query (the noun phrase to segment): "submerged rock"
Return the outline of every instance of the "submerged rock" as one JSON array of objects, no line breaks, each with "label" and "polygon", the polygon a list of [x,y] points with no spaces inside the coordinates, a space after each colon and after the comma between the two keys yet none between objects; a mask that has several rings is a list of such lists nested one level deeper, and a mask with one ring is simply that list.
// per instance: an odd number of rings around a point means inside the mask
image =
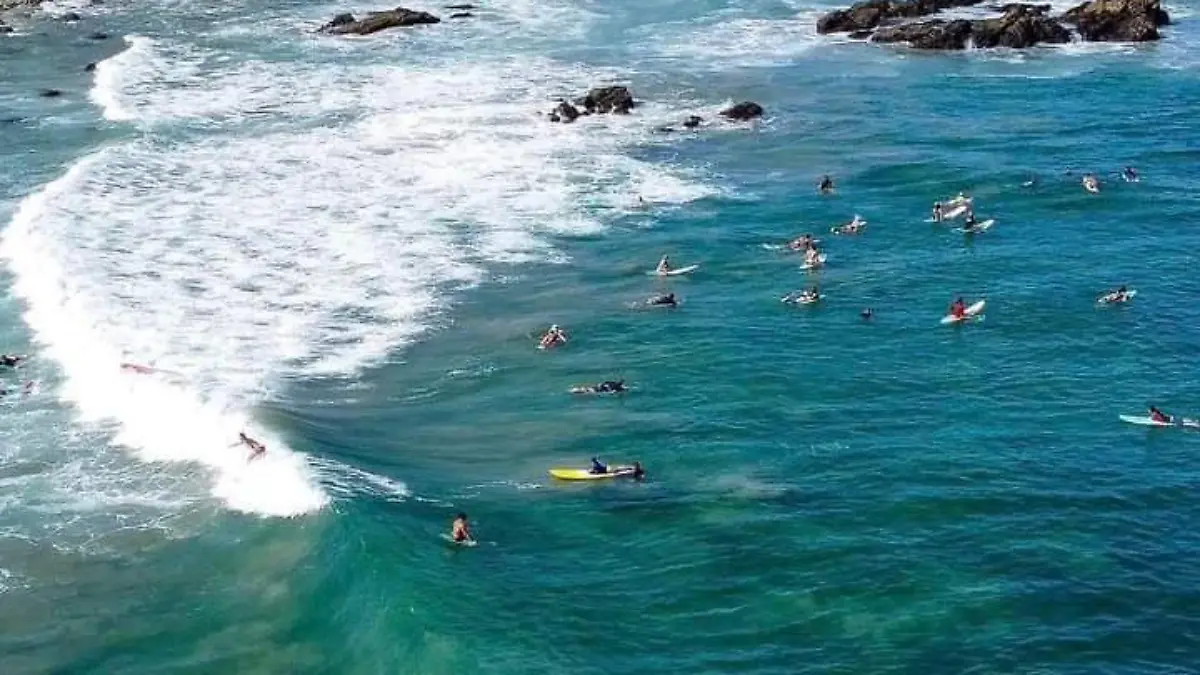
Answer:
[{"label": "submerged rock", "polygon": [[693,129],[699,127],[703,122],[703,118],[699,116],[695,115],[690,115],[683,123],[684,128]]},{"label": "submerged rock", "polygon": [[434,24],[442,21],[437,17],[427,12],[411,10],[401,7],[391,10],[371,13],[361,20],[348,13],[339,14],[331,21],[320,28],[319,32],[335,35],[343,35],[347,34],[366,35],[396,27],[404,27],[423,24]]},{"label": "submerged rock", "polygon": [[88,37],[88,39],[98,41],[105,40],[109,38],[109,34],[102,32],[92,32]]},{"label": "submerged rock", "polygon": [[1161,8],[1159,0],[1093,0],[1075,7],[1063,14],[1062,20],[1075,25],[1084,39],[1090,41],[1120,41],[1133,42],[1151,41],[1160,39],[1158,27],[1170,24],[1169,14]]},{"label": "submerged rock", "polygon": [[96,70],[97,64],[94,62],[92,62],[87,64],[84,68],[85,72],[92,72]]},{"label": "submerged rock", "polygon": [[765,111],[759,104],[747,101],[735,105],[720,112],[721,115],[727,118],[739,121],[748,121],[762,116]]},{"label": "submerged rock", "polygon": [[59,20],[65,22],[78,22],[83,20],[83,17],[79,14],[75,12],[66,12],[59,17]]},{"label": "submerged rock", "polygon": [[53,98],[61,96],[63,92],[59,90],[55,89],[44,89],[39,92],[39,96],[46,98]]},{"label": "submerged rock", "polygon": [[568,123],[574,122],[581,114],[579,110],[568,101],[562,100],[553,110],[550,114],[550,121]]},{"label": "submerged rock", "polygon": [[456,19],[469,18],[474,16],[474,14],[470,12],[458,12],[450,14],[449,19]]}]

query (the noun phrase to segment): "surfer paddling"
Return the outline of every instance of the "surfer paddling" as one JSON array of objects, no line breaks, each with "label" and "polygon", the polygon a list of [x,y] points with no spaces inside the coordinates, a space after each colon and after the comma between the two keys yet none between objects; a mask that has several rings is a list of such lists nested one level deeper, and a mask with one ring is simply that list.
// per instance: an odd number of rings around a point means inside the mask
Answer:
[{"label": "surfer paddling", "polygon": [[153,374],[156,369],[147,366],[131,363],[120,363],[120,370],[142,374]]},{"label": "surfer paddling", "polygon": [[15,368],[28,357],[21,355],[2,354],[4,355],[0,355],[0,366],[11,368]]},{"label": "surfer paddling", "polygon": [[247,460],[248,462],[259,458],[265,455],[267,450],[266,446],[260,442],[250,437],[243,432],[239,432],[239,443],[245,445],[250,448],[251,452]]},{"label": "surfer paddling", "polygon": [[555,323],[549,329],[540,339],[538,348],[543,350],[552,348],[567,342],[567,337],[564,331]]}]

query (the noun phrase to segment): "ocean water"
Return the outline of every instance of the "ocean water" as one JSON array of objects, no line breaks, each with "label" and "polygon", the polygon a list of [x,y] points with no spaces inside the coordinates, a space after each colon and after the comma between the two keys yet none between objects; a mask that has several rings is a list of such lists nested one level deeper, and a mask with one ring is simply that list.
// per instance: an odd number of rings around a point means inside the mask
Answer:
[{"label": "ocean water", "polygon": [[[815,18],[834,5],[775,0],[619,3],[524,0],[481,4],[474,18],[353,39],[312,34],[331,15],[371,4],[160,1],[51,6],[0,41],[0,350],[31,357],[3,383],[33,391],[4,397],[0,431],[0,673],[33,673],[756,673],[1190,673],[1200,668],[1200,434],[1121,424],[1148,405],[1199,416],[1200,122],[1200,30],[1193,1],[1167,5],[1175,20],[1162,42],[931,55],[815,35]],[[633,114],[552,126],[540,117],[557,99],[608,83],[628,84],[644,104]],[[644,483],[554,484],[545,471],[595,456],[646,464]],[[995,227],[973,239],[925,220],[932,201],[968,190]],[[828,268],[808,275],[778,245],[805,230],[824,238]],[[985,320],[956,328],[938,322],[956,296],[988,299]],[[571,397],[569,386],[624,376],[634,390],[621,398]],[[440,538],[458,510],[469,512],[480,546],[456,549]],[[722,105],[757,100],[768,115],[750,126],[715,121]],[[646,275],[662,253],[701,269],[668,282]],[[810,309],[782,305],[779,296],[817,282],[827,299]],[[1140,291],[1130,306],[1098,308],[1095,297],[1120,283]],[[548,353],[533,348],[548,323],[567,328],[571,343]],[[268,443],[267,457],[249,464],[235,441],[241,429]],[[636,303],[670,289],[684,300],[678,311],[647,311]],[[870,222],[859,238],[823,234],[858,213]],[[694,112],[710,122],[697,132],[656,132]],[[1103,193],[1088,196],[1077,183],[1088,170],[1102,176]],[[121,372],[126,360],[170,371],[150,377]],[[838,193],[819,198],[814,184],[828,172]],[[1138,166],[1142,182],[1121,182],[1123,165]]]}]

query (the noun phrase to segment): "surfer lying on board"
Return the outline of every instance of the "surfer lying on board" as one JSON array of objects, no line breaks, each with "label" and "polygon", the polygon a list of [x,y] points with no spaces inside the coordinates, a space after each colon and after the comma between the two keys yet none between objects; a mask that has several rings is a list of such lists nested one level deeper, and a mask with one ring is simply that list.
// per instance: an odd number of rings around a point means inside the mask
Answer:
[{"label": "surfer lying on board", "polygon": [[652,306],[661,306],[678,307],[678,302],[674,293],[668,293],[668,294],[657,296],[646,301],[646,304]]},{"label": "surfer lying on board", "polygon": [[459,543],[473,542],[474,541],[469,529],[467,513],[459,512],[455,518],[452,524],[451,538],[454,542]]},{"label": "surfer lying on board", "polygon": [[239,442],[247,446],[251,449],[251,453],[247,461],[252,461],[266,454],[266,446],[242,432],[239,432]]},{"label": "surfer lying on board", "polygon": [[4,354],[0,356],[0,366],[12,368],[16,367],[28,357],[21,355],[16,355]]},{"label": "surfer lying on board", "polygon": [[1108,304],[1117,303],[1123,303],[1129,300],[1130,298],[1127,288],[1123,284],[1120,288],[1105,295],[1100,300],[1100,302]]},{"label": "surfer lying on board", "polygon": [[1149,416],[1154,422],[1161,423],[1172,423],[1173,418],[1163,413],[1153,406],[1149,406]]},{"label": "surfer lying on board", "polygon": [[[30,380],[24,383],[20,390],[21,394],[26,396],[32,393],[36,384],[34,381]],[[16,392],[0,385],[0,397],[3,397]]]},{"label": "surfer lying on board", "polygon": [[625,393],[627,390],[623,379],[615,381],[605,381],[595,385],[575,386],[570,391],[571,393],[580,394],[608,394]]},{"label": "surfer lying on board", "polygon": [[555,323],[549,329],[541,338],[538,346],[543,349],[547,349],[567,342],[567,338],[564,331]]},{"label": "surfer lying on board", "polygon": [[608,473],[608,467],[595,457],[590,459],[591,465],[589,469],[589,473],[594,474],[604,474]]},{"label": "surfer lying on board", "polygon": [[794,251],[802,251],[810,249],[814,246],[815,242],[811,234],[805,234],[796,238],[788,243],[788,248]]},{"label": "surfer lying on board", "polygon": [[849,235],[858,234],[862,229],[866,223],[857,213],[850,222],[840,226],[835,227],[831,230],[834,234],[845,235]]}]

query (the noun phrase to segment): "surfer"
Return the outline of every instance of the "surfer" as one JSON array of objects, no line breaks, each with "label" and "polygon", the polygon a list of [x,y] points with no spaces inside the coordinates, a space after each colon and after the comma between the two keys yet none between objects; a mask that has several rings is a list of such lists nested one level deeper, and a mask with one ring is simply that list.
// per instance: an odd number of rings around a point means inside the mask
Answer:
[{"label": "surfer", "polygon": [[1098,193],[1100,189],[1099,183],[1096,177],[1092,174],[1086,174],[1082,179],[1082,184],[1085,190],[1091,193]]},{"label": "surfer", "polygon": [[570,391],[576,394],[612,394],[623,393],[628,391],[623,379],[614,381],[605,381],[595,385],[589,385],[573,387]]},{"label": "surfer", "polygon": [[1033,175],[1030,179],[1022,183],[1022,188],[1034,188],[1037,184],[1037,177]]},{"label": "surfer", "polygon": [[1130,298],[1129,292],[1123,284],[1120,288],[1105,295],[1101,298],[1100,302],[1108,304],[1117,304],[1127,302]]},{"label": "surfer", "polygon": [[456,543],[466,543],[474,541],[469,529],[468,518],[467,513],[459,512],[456,516],[452,524],[451,539]]},{"label": "surfer", "polygon": [[860,313],[860,317],[864,320],[868,320],[868,321],[872,319],[874,315],[872,308],[864,308]]},{"label": "surfer", "polygon": [[243,432],[239,432],[239,442],[247,446],[251,449],[251,453],[247,461],[252,461],[266,454],[266,446],[258,441],[250,437]]},{"label": "surfer", "polygon": [[977,222],[973,209],[969,208],[968,209],[965,215],[964,225],[962,229],[966,232],[975,231]]},{"label": "surfer", "polygon": [[656,296],[647,300],[646,304],[650,306],[666,306],[674,308],[679,305],[674,293],[668,293],[668,294]]},{"label": "surfer", "polygon": [[944,214],[943,207],[941,202],[934,202],[932,209],[932,218],[934,222],[942,222],[944,218]]},{"label": "surfer", "polygon": [[4,354],[0,356],[0,366],[12,368],[16,367],[28,357],[21,355],[16,355]]},{"label": "surfer", "polygon": [[1131,166],[1126,166],[1121,173],[1123,177],[1126,182],[1138,182],[1139,179],[1137,171]]},{"label": "surfer", "polygon": [[541,338],[539,344],[539,348],[546,349],[568,342],[564,331],[555,323]]},{"label": "surfer", "polygon": [[791,250],[796,251],[808,250],[808,249],[813,247],[815,242],[811,234],[807,233],[789,242],[788,246]]},{"label": "surfer", "polygon": [[130,363],[120,363],[120,370],[129,371],[141,374],[152,374],[156,371],[150,367],[142,365]]},{"label": "surfer", "polygon": [[668,274],[672,268],[667,255],[663,255],[655,270],[657,274],[662,275]]},{"label": "surfer", "polygon": [[1149,406],[1149,416],[1152,421],[1159,423],[1171,423],[1173,418],[1163,413],[1153,406]]},{"label": "surfer", "polygon": [[809,267],[814,268],[822,265],[822,257],[816,246],[810,246],[805,253],[805,257],[804,264]]},{"label": "surfer", "polygon": [[589,469],[589,473],[595,475],[605,474],[608,473],[608,466],[599,461],[597,457],[591,457],[591,466]]},{"label": "surfer", "polygon": [[867,223],[856,213],[851,222],[838,227],[833,228],[832,232],[841,235],[847,235],[858,234]]},{"label": "surfer", "polygon": [[830,194],[834,189],[834,184],[832,178],[828,175],[824,175],[821,180],[819,186],[819,192],[822,194]]},{"label": "surfer", "polygon": [[633,470],[632,477],[636,480],[641,480],[645,477],[645,472],[640,462],[636,461],[633,464]]},{"label": "surfer", "polygon": [[786,303],[795,304],[809,304],[816,301],[820,298],[819,288],[816,285],[811,288],[798,292],[792,292],[784,296],[781,300]]},{"label": "surfer", "polygon": [[960,319],[966,317],[966,306],[963,298],[959,297],[950,305],[949,314],[956,319]]}]

